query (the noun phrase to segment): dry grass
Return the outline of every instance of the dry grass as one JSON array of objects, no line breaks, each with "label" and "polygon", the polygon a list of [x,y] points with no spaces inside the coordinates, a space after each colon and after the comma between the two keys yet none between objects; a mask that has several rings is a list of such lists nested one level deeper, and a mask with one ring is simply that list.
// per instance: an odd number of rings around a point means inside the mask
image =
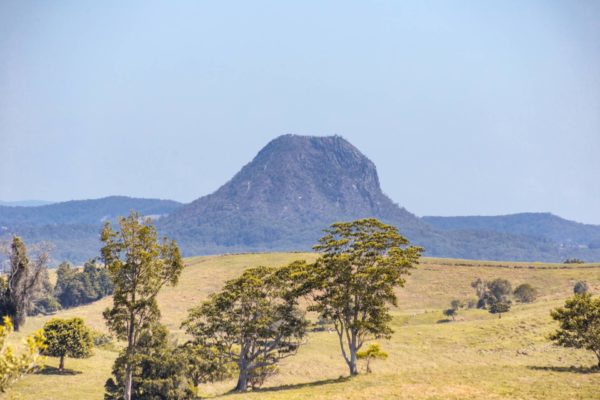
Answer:
[{"label": "dry grass", "polygon": [[[284,360],[279,374],[269,380],[266,388],[258,392],[241,395],[226,393],[232,386],[232,381],[201,387],[205,395],[228,399],[460,399],[502,398],[521,399],[599,399],[600,373],[593,373],[587,368],[595,363],[595,357],[590,352],[569,350],[552,346],[545,337],[556,327],[549,317],[549,310],[561,304],[571,293],[573,285],[577,280],[587,280],[595,294],[600,292],[600,265],[571,266],[523,263],[495,263],[440,259],[424,259],[422,264],[408,277],[406,287],[399,290],[399,308],[393,310],[395,333],[391,340],[380,342],[390,356],[388,360],[374,363],[374,374],[364,374],[352,379],[345,378],[347,371],[339,352],[335,334],[326,332],[311,333],[306,344],[295,357]],[[297,259],[315,259],[315,254],[296,254],[274,253],[190,258],[178,287],[165,289],[159,299],[164,321],[176,335],[180,336],[179,324],[186,315],[188,309],[222,286],[224,281],[238,275],[246,266],[265,265],[281,265]],[[31,375],[18,382],[3,398],[34,399],[102,399],[103,385],[108,377],[115,352],[98,350],[92,358],[85,360],[67,360],[67,367],[82,373],[71,375]],[[457,322],[439,323],[443,318],[441,311],[454,298],[473,298],[470,282],[477,277],[485,279],[507,278],[515,285],[527,281],[540,291],[539,301],[529,305],[518,305],[500,319],[480,310],[461,311]],[[111,303],[109,298],[96,303],[58,313],[61,317],[82,316],[93,329],[105,330],[100,312]],[[28,320],[24,334],[42,326],[48,318],[36,317]],[[49,364],[56,367],[56,360],[51,358]]]}]

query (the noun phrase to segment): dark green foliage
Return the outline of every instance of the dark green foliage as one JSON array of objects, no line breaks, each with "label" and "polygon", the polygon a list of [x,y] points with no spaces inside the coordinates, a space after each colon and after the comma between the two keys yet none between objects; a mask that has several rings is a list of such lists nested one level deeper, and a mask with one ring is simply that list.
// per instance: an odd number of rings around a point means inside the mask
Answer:
[{"label": "dark green foliage", "polygon": [[139,352],[138,345],[140,338],[157,324],[160,318],[160,313],[156,299],[157,295],[164,285],[176,285],[184,266],[176,243],[165,238],[159,242],[156,231],[150,219],[144,219],[137,213],[132,211],[128,217],[119,219],[120,231],[114,232],[109,222],[105,225],[101,236],[104,246],[101,250],[103,260],[107,267],[114,286],[113,307],[105,310],[103,314],[109,328],[118,338],[128,341],[121,359],[124,370],[124,377],[121,382],[125,400],[130,400],[135,387],[133,385],[133,371],[139,367],[137,356]]},{"label": "dark green foliage", "polygon": [[79,318],[63,319],[53,318],[45,324],[43,329],[46,347],[43,352],[43,354],[60,358],[59,370],[63,371],[65,357],[78,358],[84,358],[92,356],[93,343],[92,332],[84,323],[83,319]]},{"label": "dark green foliage", "polygon": [[314,303],[309,309],[318,313],[321,317],[332,321],[339,338],[341,353],[352,375],[358,374],[357,353],[368,338],[389,338],[391,334],[389,306],[398,304],[395,289],[403,286],[405,281],[403,277],[418,262],[422,249],[418,247],[410,246],[408,240],[399,234],[396,228],[374,219],[363,219],[352,222],[337,223],[325,230],[325,234],[314,248],[324,254],[313,267],[307,270],[308,281],[312,283],[312,295]]},{"label": "dark green foliage", "polygon": [[458,314],[458,310],[464,306],[463,302],[457,299],[455,299],[451,301],[450,308],[443,311],[443,314],[448,317],[451,317],[453,321],[455,320],[455,316]]},{"label": "dark green foliage", "polygon": [[475,289],[478,300],[477,307],[480,308],[486,309],[491,313],[498,314],[501,319],[501,314],[510,310],[511,302],[510,297],[512,293],[512,287],[509,281],[505,279],[496,279],[490,282],[486,282],[478,278],[470,285]]},{"label": "dark green foliage", "polygon": [[125,349],[115,361],[113,368],[113,377],[108,379],[105,385],[105,400],[122,400],[124,396],[124,388],[126,384],[126,371],[129,360],[134,366],[132,372],[133,390],[131,394],[131,400],[181,400],[194,398],[185,375],[187,361],[183,354],[179,352],[173,342],[169,340],[167,328],[159,324],[154,324],[142,333],[137,343],[136,353],[129,357]]},{"label": "dark green foliage", "polygon": [[[199,306],[191,310],[189,316],[182,324],[187,333],[193,336],[195,345],[217,350],[215,354],[228,364],[233,363],[237,365],[239,379],[235,390],[242,392],[247,390],[248,385],[255,387],[261,384],[268,375],[273,372],[279,360],[294,354],[302,343],[308,323],[298,308],[297,302],[299,285],[292,281],[288,268],[275,269],[266,267],[254,267],[246,270],[240,277],[226,282],[224,288]],[[219,360],[212,360],[208,362],[219,362]]]},{"label": "dark green foliage", "polygon": [[228,360],[228,357],[224,357],[220,352],[218,348],[214,346],[207,346],[191,342],[189,342],[178,348],[179,353],[185,358],[185,374],[195,389],[202,383],[220,381],[232,377],[237,371],[237,365]]},{"label": "dark green foliage", "polygon": [[34,308],[35,301],[42,297],[44,288],[44,276],[47,280],[47,265],[49,257],[47,251],[43,248],[38,248],[33,262],[28,258],[25,244],[18,236],[14,236],[11,243],[9,253],[9,262],[10,268],[8,272],[5,276],[0,277],[0,315],[7,316],[13,321],[15,331],[19,331],[27,316]]},{"label": "dark green foliage", "polygon": [[576,294],[581,295],[589,292],[589,287],[586,281],[578,281],[574,286],[573,290],[575,295]]},{"label": "dark green foliage", "polygon": [[522,303],[530,303],[534,301],[537,297],[537,291],[531,284],[525,283],[520,285],[514,290],[513,294],[518,301]]},{"label": "dark green foliage", "polygon": [[586,263],[582,260],[577,258],[569,258],[563,261],[564,264],[582,264]]},{"label": "dark green foliage", "polygon": [[95,301],[113,293],[113,286],[108,269],[97,264],[95,260],[90,260],[84,264],[83,270],[73,268],[70,264],[65,262],[59,265],[57,272],[57,280],[55,288],[55,294],[63,308],[75,307]]},{"label": "dark green foliage", "polygon": [[594,298],[588,293],[578,294],[567,300],[564,306],[556,309],[551,312],[552,318],[560,323],[560,328],[549,337],[556,343],[564,347],[581,348],[592,351],[598,357],[598,368],[600,368],[600,298]]}]

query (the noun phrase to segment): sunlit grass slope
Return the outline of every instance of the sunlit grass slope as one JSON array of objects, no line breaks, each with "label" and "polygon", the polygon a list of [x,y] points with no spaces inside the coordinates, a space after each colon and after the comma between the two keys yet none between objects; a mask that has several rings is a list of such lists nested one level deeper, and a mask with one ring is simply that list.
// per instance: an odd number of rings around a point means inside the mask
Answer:
[{"label": "sunlit grass slope", "polygon": [[[441,259],[424,259],[407,280],[406,287],[399,290],[399,307],[393,310],[393,326],[395,333],[390,341],[379,341],[390,356],[388,360],[375,362],[373,366],[374,373],[346,380],[347,370],[339,352],[336,334],[327,332],[310,333],[306,344],[297,355],[283,361],[280,374],[272,377],[261,391],[245,394],[227,394],[234,382],[219,383],[201,388],[205,395],[230,399],[465,399],[500,398],[523,399],[600,399],[600,372],[590,373],[588,367],[595,364],[595,358],[591,353],[555,347],[545,338],[556,326],[549,316],[550,309],[559,306],[572,292],[572,287],[577,280],[587,280],[594,293],[600,293],[600,265],[565,266],[557,264],[479,262]],[[226,280],[236,276],[246,267],[260,265],[282,265],[297,259],[315,260],[315,254],[275,253],[271,254],[247,254],[189,258],[178,287],[165,289],[159,299],[164,322],[181,341],[184,336],[178,327],[189,309],[220,288]],[[67,359],[66,366],[73,374],[55,375],[50,367],[42,374],[29,376],[18,382],[3,398],[47,400],[54,399],[102,399],[104,381],[109,377],[112,362],[117,352],[97,349],[93,358],[82,360]],[[538,301],[529,305],[518,305],[500,319],[481,310],[461,310],[456,322],[444,323],[441,311],[453,298],[466,299],[474,297],[470,282],[479,276],[484,279],[507,278],[515,285],[528,281],[541,292]],[[96,330],[106,330],[100,312],[110,304],[110,298],[92,304],[60,312],[59,317],[81,316]],[[41,327],[48,317],[30,318],[20,336]],[[56,368],[57,360],[49,357],[47,364]]]}]

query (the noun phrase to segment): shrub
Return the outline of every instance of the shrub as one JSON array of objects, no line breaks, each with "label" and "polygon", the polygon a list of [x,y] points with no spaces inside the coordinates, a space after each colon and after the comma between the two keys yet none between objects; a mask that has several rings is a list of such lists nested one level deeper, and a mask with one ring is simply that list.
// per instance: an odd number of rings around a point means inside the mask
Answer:
[{"label": "shrub", "polygon": [[527,283],[525,283],[518,286],[513,293],[516,299],[522,303],[530,303],[534,301],[537,297],[537,291],[534,287]]},{"label": "shrub", "polygon": [[574,285],[574,289],[573,287],[574,294],[581,295],[589,292],[589,287],[586,281],[579,281]]}]

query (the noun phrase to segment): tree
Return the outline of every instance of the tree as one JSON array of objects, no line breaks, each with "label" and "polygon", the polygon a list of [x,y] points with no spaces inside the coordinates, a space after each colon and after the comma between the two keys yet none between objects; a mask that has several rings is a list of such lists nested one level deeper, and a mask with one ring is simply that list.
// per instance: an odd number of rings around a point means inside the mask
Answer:
[{"label": "tree", "polygon": [[512,287],[509,281],[505,279],[496,279],[490,282],[487,282],[479,278],[471,283],[471,285],[475,290],[478,297],[477,307],[479,308],[488,309],[489,313],[498,314],[500,319],[502,313],[510,311],[511,301],[509,297],[512,293]]},{"label": "tree", "polygon": [[451,301],[450,308],[443,311],[443,314],[448,317],[451,317],[453,321],[454,321],[459,309],[464,306],[462,302],[459,300],[455,299]]},{"label": "tree", "polygon": [[298,296],[294,289],[294,284],[288,280],[287,270],[279,270],[262,266],[248,269],[239,277],[228,281],[220,292],[214,294],[206,301],[192,310],[182,325],[188,334],[192,335],[196,345],[217,349],[216,354],[224,358],[224,363],[236,363],[238,370],[238,379],[235,391],[245,392],[250,384],[255,386],[265,379],[265,374],[273,369],[281,359],[293,355],[302,343],[308,323],[298,308],[297,303]]},{"label": "tree", "polygon": [[530,303],[534,301],[537,297],[537,291],[534,287],[527,283],[525,283],[520,285],[514,290],[513,294],[517,300],[523,303]]},{"label": "tree", "polygon": [[[141,333],[137,345],[137,351],[133,356],[132,383],[133,381],[131,398],[137,400],[184,400],[191,399],[193,394],[189,387],[185,374],[186,368],[186,359],[177,349],[174,343],[170,341],[167,328],[159,323],[156,323]],[[105,400],[118,400],[124,398],[127,365],[131,360],[125,349],[117,358],[113,366],[113,377],[107,380],[105,387]]]},{"label": "tree", "polygon": [[324,235],[314,249],[323,253],[312,268],[313,304],[309,309],[318,312],[321,317],[333,321],[338,337],[342,355],[352,376],[358,374],[357,363],[357,353],[368,338],[389,338],[391,334],[389,306],[398,304],[395,289],[404,285],[405,281],[403,277],[418,262],[422,249],[418,247],[410,246],[408,240],[399,234],[396,228],[374,219],[362,219],[352,222],[336,223],[326,230]]},{"label": "tree", "polygon": [[83,319],[79,318],[63,319],[54,318],[47,322],[44,326],[43,330],[45,338],[46,349],[43,354],[55,357],[59,357],[59,372],[64,371],[64,361],[65,357],[78,358],[86,358],[92,356],[93,340],[92,331],[85,325]]},{"label": "tree", "polygon": [[141,334],[148,330],[160,320],[160,312],[155,298],[164,285],[176,285],[184,266],[176,243],[165,238],[159,243],[156,230],[149,219],[142,219],[139,214],[132,212],[128,217],[119,219],[120,231],[114,232],[109,222],[104,226],[101,236],[104,245],[100,251],[114,286],[113,307],[104,311],[104,316],[110,329],[119,338],[127,341],[122,360],[124,365],[123,396],[125,400],[130,400],[132,395],[133,373],[138,342]]},{"label": "tree", "polygon": [[5,316],[3,319],[3,323],[0,327],[0,392],[5,392],[8,387],[15,381],[25,374],[30,373],[36,370],[40,362],[40,351],[44,349],[44,337],[41,330],[35,332],[26,338],[25,342],[26,346],[26,350],[18,356],[13,348],[7,345],[8,340],[13,331],[13,325],[11,319]]},{"label": "tree", "polygon": [[108,295],[112,294],[113,288],[112,282],[107,268],[99,266],[94,259],[86,262],[82,270],[75,269],[70,264],[65,262],[59,265],[57,272],[57,281],[54,290],[61,305],[66,308],[88,303],[98,300]]},{"label": "tree", "polygon": [[18,331],[25,321],[27,315],[33,308],[34,301],[40,296],[42,288],[44,274],[47,270],[47,265],[49,258],[47,249],[43,246],[38,249],[37,254],[33,263],[27,256],[27,250],[24,243],[20,237],[14,236],[10,246],[9,255],[10,270],[6,276],[1,278],[0,283],[0,311],[2,315],[10,317],[14,326],[14,330]]},{"label": "tree", "polygon": [[196,390],[199,385],[203,383],[213,382],[223,380],[227,378],[232,377],[235,371],[236,365],[229,362],[222,356],[218,348],[214,346],[206,346],[191,342],[187,343],[177,349],[185,360],[185,374]]},{"label": "tree", "polygon": [[510,300],[506,300],[502,300],[494,301],[491,305],[489,309],[489,312],[493,314],[497,314],[500,319],[503,312],[504,313],[510,311],[511,305],[511,304]]},{"label": "tree", "polygon": [[578,281],[574,286],[573,290],[575,295],[576,294],[579,295],[584,294],[589,292],[589,287],[586,281]]},{"label": "tree", "polygon": [[371,343],[365,350],[357,352],[357,358],[360,360],[366,360],[366,372],[371,374],[370,362],[375,359],[384,360],[388,358],[388,354],[381,350],[380,345],[376,343]]},{"label": "tree", "polygon": [[560,323],[560,328],[554,333],[550,335],[550,339],[557,344],[565,347],[580,348],[586,349],[591,351],[597,356],[598,362],[598,368],[600,368],[600,298],[594,298],[588,293],[584,293],[573,297],[567,300],[564,306],[551,311],[552,318]]}]

